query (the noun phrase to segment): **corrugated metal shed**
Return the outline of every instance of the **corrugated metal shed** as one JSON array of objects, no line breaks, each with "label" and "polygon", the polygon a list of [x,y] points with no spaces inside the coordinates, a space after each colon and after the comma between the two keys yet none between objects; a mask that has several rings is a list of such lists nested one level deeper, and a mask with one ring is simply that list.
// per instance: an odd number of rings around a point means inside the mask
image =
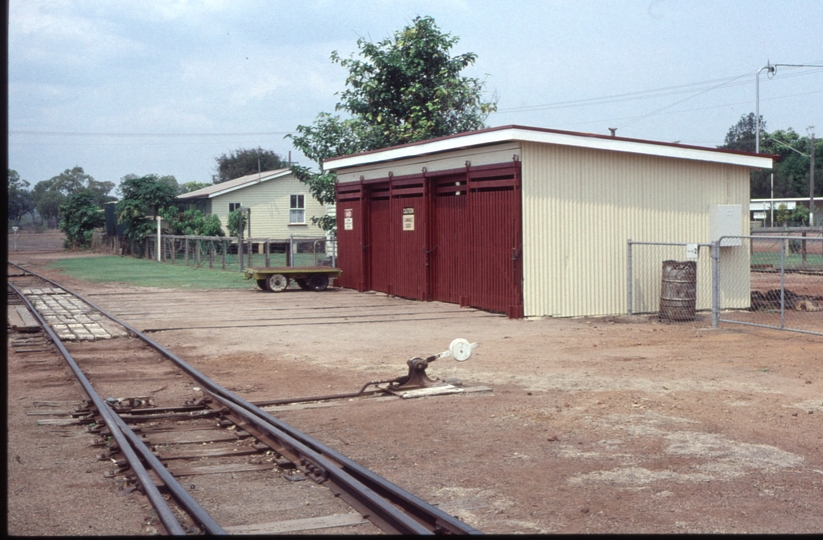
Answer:
[{"label": "corrugated metal shed", "polygon": [[[413,298],[447,301],[505,312],[512,316],[575,316],[625,313],[627,306],[627,240],[709,243],[709,213],[711,205],[741,204],[741,231],[748,234],[749,169],[771,167],[772,157],[681,145],[516,126],[507,126],[328,160],[323,166],[338,172],[338,216],[339,260],[345,271],[341,285],[364,290],[371,289]],[[709,308],[708,256],[699,261],[697,309]],[[724,284],[724,306],[748,302],[748,283]],[[409,200],[410,192],[403,193],[399,180],[419,186],[419,200],[394,203],[394,193]],[[723,264],[735,266],[748,277],[748,253],[736,253]],[[414,215],[416,235],[403,234],[403,212]],[[421,265],[410,291],[408,273]],[[347,230],[344,213],[347,209],[351,220]]]}]

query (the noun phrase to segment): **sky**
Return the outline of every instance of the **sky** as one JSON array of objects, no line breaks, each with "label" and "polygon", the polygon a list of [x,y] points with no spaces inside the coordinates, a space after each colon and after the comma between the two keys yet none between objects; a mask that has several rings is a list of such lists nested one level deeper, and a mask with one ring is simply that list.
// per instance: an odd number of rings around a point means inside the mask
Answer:
[{"label": "sky", "polygon": [[243,148],[264,148],[306,166],[313,166],[285,137],[323,112],[334,112],[348,72],[329,58],[333,50],[346,57],[357,53],[358,38],[379,42],[411,23],[415,16],[432,16],[442,31],[460,37],[451,54],[476,53],[478,59],[463,74],[484,80],[487,100],[496,100],[498,110],[486,119],[487,126],[520,125],[603,134],[616,127],[618,136],[712,147],[721,145],[729,128],[756,107],[756,73],[768,63],[777,66],[771,78],[764,69],[759,78],[760,110],[768,130],[792,128],[805,137],[810,125],[823,138],[823,68],[780,65],[823,65],[823,3],[819,0],[514,0],[359,0],[10,0],[8,39],[8,162],[31,186],[78,165],[98,181],[116,182],[128,174],[174,175],[178,182],[211,182],[216,157]]}]

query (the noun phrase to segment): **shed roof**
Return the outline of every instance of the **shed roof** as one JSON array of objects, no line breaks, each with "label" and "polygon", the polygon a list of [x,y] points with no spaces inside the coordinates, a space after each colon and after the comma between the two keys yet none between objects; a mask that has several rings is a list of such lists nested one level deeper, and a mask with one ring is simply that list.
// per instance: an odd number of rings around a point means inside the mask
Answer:
[{"label": "shed roof", "polygon": [[177,200],[188,200],[204,198],[212,198],[240,189],[253,185],[284,176],[290,173],[290,169],[286,168],[250,174],[242,177],[217,184],[186,193],[178,196]]},{"label": "shed roof", "polygon": [[324,159],[324,168],[334,170],[462,149],[508,142],[521,141],[613,151],[721,163],[756,168],[772,168],[774,159],[778,156],[662,142],[594,134],[515,125],[490,128],[350,155]]}]

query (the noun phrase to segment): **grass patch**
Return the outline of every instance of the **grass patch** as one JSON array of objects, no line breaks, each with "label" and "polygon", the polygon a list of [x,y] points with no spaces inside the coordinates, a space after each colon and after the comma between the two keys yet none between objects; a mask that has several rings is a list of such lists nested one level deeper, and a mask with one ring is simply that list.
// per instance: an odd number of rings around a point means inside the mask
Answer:
[{"label": "grass patch", "polygon": [[165,264],[149,260],[115,256],[103,256],[99,257],[82,257],[57,260],[49,264],[49,268],[60,269],[67,275],[76,279],[93,282],[115,282],[141,286],[175,289],[183,288],[192,289],[243,289],[255,286],[254,281],[245,279],[243,274],[238,271],[230,271]]},{"label": "grass patch", "polygon": [[[756,252],[751,255],[751,264],[768,264],[778,268],[780,267],[780,253],[762,252]],[[784,263],[785,268],[796,268],[803,267],[802,255],[798,253],[786,253]],[[823,267],[823,255],[808,252],[805,267],[815,267],[819,268]]]}]

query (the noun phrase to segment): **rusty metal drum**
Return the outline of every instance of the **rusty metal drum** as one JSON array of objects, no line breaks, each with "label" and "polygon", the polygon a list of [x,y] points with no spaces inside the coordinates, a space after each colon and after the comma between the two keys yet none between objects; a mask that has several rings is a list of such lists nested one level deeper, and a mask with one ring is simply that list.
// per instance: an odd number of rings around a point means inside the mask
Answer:
[{"label": "rusty metal drum", "polygon": [[691,321],[695,319],[696,303],[696,261],[683,262],[671,260],[667,260],[662,263],[662,279],[660,305],[660,319],[668,321]]}]

